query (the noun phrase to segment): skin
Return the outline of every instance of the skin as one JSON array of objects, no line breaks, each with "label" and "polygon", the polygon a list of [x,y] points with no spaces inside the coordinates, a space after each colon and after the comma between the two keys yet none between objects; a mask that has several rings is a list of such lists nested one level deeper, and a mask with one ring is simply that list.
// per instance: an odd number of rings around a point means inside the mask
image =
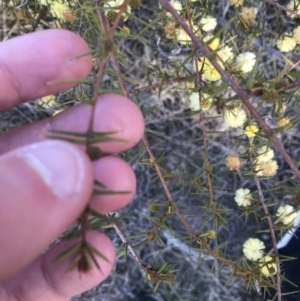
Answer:
[{"label": "skin", "polygon": [[[50,249],[46,249],[66,228],[73,224],[84,208],[90,202],[92,208],[102,213],[107,213],[121,208],[130,202],[136,187],[136,180],[132,169],[124,161],[112,155],[132,147],[141,139],[144,129],[143,117],[137,106],[131,101],[120,95],[111,94],[100,96],[97,100],[94,131],[117,131],[116,138],[125,139],[127,142],[106,142],[99,145],[106,155],[97,161],[91,162],[81,147],[64,142],[50,142],[44,138],[48,129],[79,131],[86,131],[91,110],[90,105],[82,104],[70,108],[53,117],[0,135],[0,243],[1,247],[0,258],[0,300],[5,301],[61,301],[66,300],[91,288],[103,281],[110,273],[114,265],[115,253],[113,243],[102,233],[89,231],[87,237],[89,242],[108,258],[109,263],[97,257],[101,272],[96,268],[86,274],[79,274],[76,269],[66,272],[71,259],[67,259],[59,263],[53,262],[55,257],[75,242],[61,242]],[[89,74],[92,64],[91,56],[85,56],[76,60],[77,55],[87,52],[89,48],[85,41],[75,34],[64,30],[47,30],[8,40],[0,45],[0,111],[6,110],[21,103],[71,88],[71,84],[48,85],[48,81],[67,79],[83,79]],[[76,184],[74,190],[63,196],[56,193],[54,188],[46,183],[37,171],[28,164],[23,155],[30,149],[30,145],[39,146],[45,153],[45,160],[51,157],[46,152],[60,156],[62,149],[70,151],[80,159],[81,169],[75,164],[66,165],[67,173],[62,180],[75,180],[81,182]],[[109,189],[133,191],[131,194],[95,197],[91,200],[94,178],[104,183]]]}]

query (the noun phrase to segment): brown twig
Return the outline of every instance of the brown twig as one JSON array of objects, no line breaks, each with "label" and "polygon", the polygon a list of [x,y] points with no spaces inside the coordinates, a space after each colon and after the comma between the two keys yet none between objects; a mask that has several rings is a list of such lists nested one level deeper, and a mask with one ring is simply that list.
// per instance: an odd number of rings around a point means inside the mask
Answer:
[{"label": "brown twig", "polygon": [[131,94],[136,92],[148,90],[160,87],[171,84],[175,82],[179,82],[184,80],[188,78],[188,76],[178,76],[180,77],[173,78],[167,81],[161,82],[146,86],[137,88],[135,89],[129,90],[128,93]]},{"label": "brown twig", "polygon": [[[204,114],[202,109],[201,108],[199,113],[200,117],[200,125],[202,132],[203,139],[203,143],[205,154],[204,160],[205,168],[205,172],[207,177],[207,181],[210,198],[212,205],[215,217],[217,216],[217,211],[216,204],[214,200],[214,194],[213,187],[211,179],[211,168],[208,157],[207,152],[207,139],[206,130],[205,119]],[[196,80],[197,86],[199,89],[199,103],[201,103],[202,96],[200,92],[200,90],[202,79],[200,73],[198,69],[198,57],[196,53],[195,52],[194,59],[194,63],[196,67]],[[193,28],[190,12],[189,0],[188,0],[186,5],[187,9],[187,17],[190,29],[191,28]],[[218,220],[220,219],[216,219],[217,229],[218,227]],[[194,43],[193,42],[193,47],[195,47],[196,48]]]},{"label": "brown twig", "polygon": [[[272,243],[273,248],[275,252],[274,252],[276,256],[277,278],[276,288],[277,290],[278,301],[281,301],[282,297],[281,290],[281,277],[280,272],[281,274],[280,266],[280,262],[278,254],[278,252],[274,227],[268,208],[266,205],[262,190],[259,179],[256,172],[254,170],[253,175],[254,179],[258,192],[259,200],[261,204],[269,226]],[[255,166],[255,165],[251,156],[250,154],[249,157],[249,162],[252,167]],[[251,152],[248,153],[251,154]]]}]

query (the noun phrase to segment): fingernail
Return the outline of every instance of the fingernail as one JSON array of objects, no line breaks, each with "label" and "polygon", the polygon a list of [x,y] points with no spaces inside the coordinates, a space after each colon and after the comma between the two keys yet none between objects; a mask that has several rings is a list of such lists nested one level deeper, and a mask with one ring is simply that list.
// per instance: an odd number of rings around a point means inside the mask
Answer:
[{"label": "fingernail", "polygon": [[74,147],[67,143],[53,140],[54,141],[46,141],[33,144],[26,147],[21,150],[18,156],[25,160],[25,162],[37,172],[45,183],[53,192],[56,196],[62,200],[71,201],[75,201],[77,196],[82,189],[84,173],[84,159]]}]

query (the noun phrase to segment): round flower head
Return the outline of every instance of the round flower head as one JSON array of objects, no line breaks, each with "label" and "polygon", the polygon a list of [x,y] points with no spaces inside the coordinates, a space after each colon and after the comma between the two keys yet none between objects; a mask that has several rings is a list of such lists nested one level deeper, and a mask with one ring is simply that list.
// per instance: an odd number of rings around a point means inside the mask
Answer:
[{"label": "round flower head", "polygon": [[281,52],[288,52],[294,49],[297,43],[295,39],[287,34],[284,35],[284,36],[280,38],[276,41],[276,45]]},{"label": "round flower head", "polygon": [[207,237],[210,239],[212,239],[216,238],[216,232],[213,230],[209,230],[207,233]]},{"label": "round flower head", "polygon": [[240,13],[239,12],[239,16],[242,22],[246,27],[250,27],[250,26],[255,20],[257,12],[257,8],[255,7],[242,7],[242,9]]},{"label": "round flower head", "polygon": [[210,95],[206,94],[207,93],[202,93],[202,96],[199,104],[199,93],[195,92],[194,91],[191,95],[190,100],[190,106],[193,111],[202,109],[204,111],[208,111],[210,108],[212,104],[213,100]]},{"label": "round flower head", "polygon": [[64,19],[64,15],[68,13],[70,9],[67,3],[63,3],[62,1],[58,0],[53,2],[52,1],[50,8],[50,12],[51,14],[59,19]]},{"label": "round flower head", "polygon": [[126,27],[128,26],[124,26],[120,29],[123,34],[128,35],[130,34],[130,28]]},{"label": "round flower head", "polygon": [[[182,5],[180,1],[181,0],[171,0],[170,3],[173,8],[174,8],[179,14],[181,10],[182,12],[183,7],[182,9]],[[167,16],[172,18],[173,17],[171,13],[169,12],[166,13]]]},{"label": "round flower head", "polygon": [[[260,270],[263,275],[267,277],[269,277],[274,274],[276,274],[277,270],[276,264],[273,260],[272,257],[268,256],[263,256],[259,261]],[[271,263],[268,263],[269,262]]]},{"label": "round flower head", "polygon": [[287,12],[287,15],[292,18],[294,18],[298,16],[300,16],[300,1],[298,0],[290,0],[288,4],[287,3],[287,8],[294,11],[296,13],[293,13]]},{"label": "round flower head", "polygon": [[278,126],[281,127],[288,127],[290,124],[290,118],[288,117],[284,117],[280,119],[277,121]]},{"label": "round flower head", "polygon": [[208,111],[210,109],[213,102],[213,98],[209,95],[205,93],[203,93],[202,96],[202,98],[200,102],[201,107],[203,111]]},{"label": "round flower head", "polygon": [[171,21],[167,22],[167,23],[164,28],[166,38],[169,39],[175,40],[178,36],[178,29],[176,27],[176,23],[172,21]]},{"label": "round flower head", "polygon": [[[216,81],[220,79],[221,77],[220,73],[219,73],[211,63],[209,60],[205,60],[205,62],[203,68],[203,77],[207,79],[208,80],[212,81]],[[222,69],[224,69],[224,65],[220,62],[218,60],[218,62]]]},{"label": "round flower head", "polygon": [[[183,28],[179,28],[179,29],[177,33],[177,41],[181,43],[182,44],[186,45],[187,44],[192,44],[190,36],[187,34]],[[193,29],[192,27],[194,33],[199,36],[199,27],[197,26],[198,25],[192,24],[193,25]],[[189,26],[189,25],[187,22],[186,24]]]},{"label": "round flower head", "polygon": [[243,252],[245,256],[246,257],[250,260],[256,261],[261,258],[262,258],[263,254],[263,250],[265,249],[265,245],[264,244],[261,240],[254,238],[249,238],[243,245]]},{"label": "round flower head", "polygon": [[258,156],[256,158],[256,162],[260,164],[260,163],[264,163],[269,161],[269,160],[273,159],[274,155],[274,151],[269,147],[267,145],[263,145],[265,146],[260,147],[257,151]]},{"label": "round flower head", "polygon": [[284,205],[286,206],[280,206],[277,211],[276,216],[279,217],[277,221],[282,223],[285,225],[290,225],[293,223],[297,216],[297,212],[295,210],[293,206],[289,205]]},{"label": "round flower head", "polygon": [[296,27],[293,31],[293,39],[297,42],[295,43],[300,44],[300,26]]},{"label": "round flower head", "polygon": [[235,108],[233,109],[226,109],[224,112],[224,120],[226,124],[230,127],[237,128],[243,126],[246,121],[247,117],[247,116],[244,110],[243,109]]},{"label": "round flower head", "polygon": [[202,93],[202,96],[199,103],[199,93],[197,92],[192,92],[189,97],[189,105],[192,111],[197,111],[201,109],[204,111],[208,111],[210,108],[212,104],[213,100],[208,94],[204,93]]},{"label": "round flower head", "polygon": [[261,163],[256,165],[257,175],[260,176],[271,177],[275,175],[276,175],[278,169],[278,165],[276,161],[274,160],[269,160],[269,161]]},{"label": "round flower head", "polygon": [[[202,57],[198,59],[198,71],[202,71],[204,79],[205,78],[211,81],[216,81],[220,79],[221,77],[221,75],[220,74],[208,59]],[[219,61],[217,61],[217,62],[223,70],[224,69],[224,65]],[[196,70],[196,67],[195,68]]]},{"label": "round flower head", "polygon": [[232,49],[228,46],[226,46],[217,51],[218,57],[219,55],[220,59],[223,59],[221,60],[225,62],[227,61],[231,62],[233,58],[233,56]]},{"label": "round flower head", "polygon": [[181,0],[171,0],[170,3],[173,8],[178,11],[180,11],[184,8],[182,8],[182,5],[180,1]]},{"label": "round flower head", "polygon": [[211,16],[205,16],[207,17],[202,17],[200,21],[200,24],[202,28],[202,30],[206,32],[214,30],[217,25],[217,22],[215,18]]},{"label": "round flower head", "polygon": [[191,39],[190,37],[183,28],[179,28],[177,35],[177,41],[184,45],[189,44],[191,44]]},{"label": "round flower head", "polygon": [[247,207],[251,205],[252,201],[252,197],[249,189],[245,189],[241,188],[236,191],[235,197],[234,199],[238,206],[243,207]]},{"label": "round flower head", "polygon": [[256,58],[255,54],[251,52],[246,52],[238,55],[236,59],[236,65],[238,69],[239,70],[243,73],[246,73],[251,72],[255,64]]},{"label": "round flower head", "polygon": [[244,131],[244,134],[249,138],[254,137],[258,131],[258,127],[255,125],[250,125],[246,127]]},{"label": "round flower head", "polygon": [[192,92],[189,96],[189,106],[192,111],[196,111],[200,110],[199,93],[200,92]]},{"label": "round flower head", "polygon": [[226,165],[229,169],[230,170],[235,170],[239,169],[239,168],[241,165],[241,160],[238,155],[234,154],[230,155],[228,155],[226,159]]},{"label": "round flower head", "polygon": [[[208,46],[213,50],[216,50],[218,48],[220,40],[218,37],[214,37],[213,35],[209,35],[204,38],[203,39],[203,43],[204,41],[207,45]],[[209,44],[207,43],[206,42],[209,42]]]},{"label": "round flower head", "polygon": [[244,0],[229,0],[230,5],[235,6],[235,7],[242,6],[244,4]]}]

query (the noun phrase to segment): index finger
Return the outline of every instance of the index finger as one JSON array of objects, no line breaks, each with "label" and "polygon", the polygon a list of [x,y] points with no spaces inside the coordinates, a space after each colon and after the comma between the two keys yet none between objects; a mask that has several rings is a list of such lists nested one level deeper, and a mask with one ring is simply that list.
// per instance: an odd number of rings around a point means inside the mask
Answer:
[{"label": "index finger", "polygon": [[1,85],[0,94],[0,111],[4,111],[23,102],[36,99],[43,96],[60,92],[75,86],[75,84],[62,84],[48,85],[48,81],[63,80],[86,77],[90,72],[92,64],[92,59],[90,55],[84,56],[78,59],[76,57],[89,51],[89,47],[81,37],[70,31],[59,29],[51,29],[29,34],[0,43],[0,81]]}]

